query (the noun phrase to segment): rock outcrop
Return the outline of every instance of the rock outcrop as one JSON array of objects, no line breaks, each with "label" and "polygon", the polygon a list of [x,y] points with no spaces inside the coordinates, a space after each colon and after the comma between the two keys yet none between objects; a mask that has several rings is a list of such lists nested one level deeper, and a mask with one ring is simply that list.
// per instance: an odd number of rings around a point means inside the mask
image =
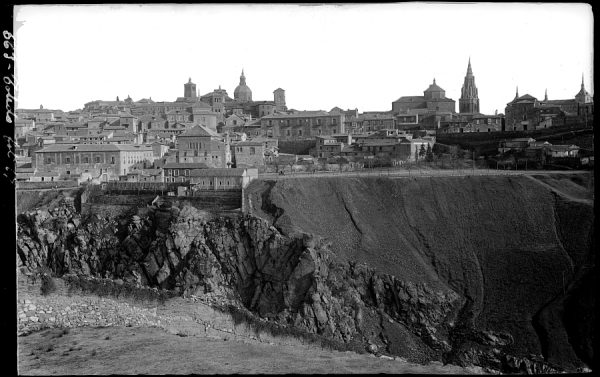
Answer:
[{"label": "rock outcrop", "polygon": [[[590,329],[590,322],[557,324],[556,316],[569,302],[589,312],[588,293],[580,282],[589,277],[583,266],[592,264],[589,234],[594,215],[584,203],[578,207],[578,241],[560,231],[576,225],[569,213],[572,207],[545,193],[535,193],[542,206],[525,216],[526,226],[550,214],[553,220],[534,231],[520,229],[500,246],[484,242],[486,234],[466,235],[464,239],[440,244],[439,239],[449,238],[452,232],[438,227],[452,214],[457,227],[471,227],[468,218],[454,213],[455,202],[444,202],[437,191],[435,202],[408,203],[397,183],[375,186],[366,180],[341,185],[319,182],[318,192],[331,193],[323,203],[307,189],[268,182],[250,192],[252,214],[220,216],[188,206],[167,208],[151,207],[132,216],[103,218],[93,215],[83,217],[67,204],[50,211],[42,209],[18,215],[17,253],[20,266],[32,271],[47,265],[57,275],[71,273],[107,278],[175,291],[182,295],[214,297],[236,303],[268,320],[345,343],[368,352],[397,355],[413,362],[443,361],[464,366],[475,365],[496,371],[533,373],[580,369],[590,358],[590,343],[583,334]],[[565,293],[553,282],[522,308],[517,305],[525,302],[531,285],[566,262],[571,261]],[[527,262],[511,248],[520,243],[537,248],[528,258],[540,258],[546,269],[534,270],[531,278],[520,275]],[[497,236],[489,215],[476,212],[490,210],[480,200],[467,208],[492,236]],[[511,269],[500,264],[508,258],[520,264],[511,278],[522,287],[514,290],[512,280],[505,284],[501,275]],[[518,216],[504,214],[505,204],[493,203],[497,216],[506,215],[504,230],[517,225]],[[563,344],[548,346],[557,335],[567,338],[576,348],[568,355],[561,351]],[[368,205],[389,211],[390,218],[371,220]],[[522,324],[523,332],[515,332],[511,310],[518,314],[517,322],[530,316],[531,325]],[[328,228],[335,217],[340,221],[337,234]],[[422,209],[424,218],[413,218],[412,206]],[[497,301],[511,288],[514,296],[504,302]],[[320,206],[321,218],[310,218],[310,211]],[[526,195],[532,189],[521,182],[516,182]],[[383,203],[382,195],[395,199],[395,203]],[[538,245],[538,234],[550,238]],[[499,322],[499,315],[505,316],[506,324]],[[388,253],[383,259],[378,249]],[[576,317],[571,309],[565,315]]]}]

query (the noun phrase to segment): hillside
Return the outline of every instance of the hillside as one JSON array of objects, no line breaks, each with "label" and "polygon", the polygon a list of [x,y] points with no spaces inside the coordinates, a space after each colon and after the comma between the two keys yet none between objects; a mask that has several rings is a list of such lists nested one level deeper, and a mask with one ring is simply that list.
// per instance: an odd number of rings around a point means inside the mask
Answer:
[{"label": "hillside", "polygon": [[[536,322],[537,314],[564,291],[584,264],[583,258],[590,258],[593,227],[593,206],[588,189],[579,175],[568,179],[540,175],[536,178],[522,177],[458,177],[392,180],[363,178],[311,179],[257,183],[249,190],[253,212],[274,221],[274,225],[284,233],[307,232],[327,237],[337,258],[365,263],[382,273],[391,274],[403,280],[427,284],[442,291],[453,290],[466,298],[462,319],[478,330],[489,330],[510,334],[514,340],[504,350],[519,355],[533,354],[547,356],[547,361],[578,366],[578,358],[563,333],[567,331],[559,321],[542,323]],[[542,340],[539,333],[561,333],[560,339]],[[555,342],[552,352],[548,350],[547,342]]]},{"label": "hillside", "polygon": [[[397,356],[416,363],[442,362],[463,366],[480,366],[489,371],[533,373],[576,370],[593,364],[592,342],[594,298],[593,281],[593,176],[585,173],[552,175],[409,178],[309,178],[274,181],[254,181],[246,191],[248,213],[229,216],[197,209],[181,201],[140,207],[109,216],[79,213],[74,206],[61,201],[55,209],[26,212],[18,217],[17,253],[20,270],[34,272],[47,265],[57,277],[77,275],[111,279],[127,286],[153,286],[183,297],[195,295],[211,302],[229,302],[225,309],[241,321],[275,329],[275,333],[319,339],[338,349]],[[57,325],[29,321],[35,313],[24,314],[21,326]]]}]

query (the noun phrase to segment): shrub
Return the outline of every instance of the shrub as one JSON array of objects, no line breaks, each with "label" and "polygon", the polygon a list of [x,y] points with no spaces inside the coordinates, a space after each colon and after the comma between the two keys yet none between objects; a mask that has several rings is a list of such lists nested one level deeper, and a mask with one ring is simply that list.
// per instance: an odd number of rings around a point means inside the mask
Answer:
[{"label": "shrub", "polygon": [[48,295],[56,291],[57,288],[50,269],[46,266],[40,268],[39,274],[41,275],[41,294],[44,296]]}]

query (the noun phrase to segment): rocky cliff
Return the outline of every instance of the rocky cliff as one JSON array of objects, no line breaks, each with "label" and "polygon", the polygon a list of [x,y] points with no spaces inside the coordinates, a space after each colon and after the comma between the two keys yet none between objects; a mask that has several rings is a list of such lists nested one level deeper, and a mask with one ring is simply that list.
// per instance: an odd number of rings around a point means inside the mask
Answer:
[{"label": "rocky cliff", "polygon": [[248,192],[249,215],[218,217],[191,207],[151,208],[129,217],[103,218],[93,215],[83,217],[68,205],[18,215],[18,258],[23,267],[32,270],[47,264],[58,276],[67,272],[112,278],[176,291],[184,295],[205,295],[229,300],[279,324],[322,335],[359,349],[398,355],[414,361],[442,360],[463,365],[474,364],[497,370],[536,372],[579,368],[591,362],[590,318],[581,315],[590,312],[589,268],[592,264],[593,208],[586,202],[572,202],[529,178],[447,178],[410,180],[368,179],[314,179],[254,183]]}]

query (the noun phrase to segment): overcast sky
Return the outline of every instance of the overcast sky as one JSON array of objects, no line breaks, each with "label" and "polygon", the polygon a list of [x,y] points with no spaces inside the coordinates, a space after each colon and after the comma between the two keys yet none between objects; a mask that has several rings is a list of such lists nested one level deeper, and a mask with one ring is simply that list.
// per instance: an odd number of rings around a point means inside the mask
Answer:
[{"label": "overcast sky", "polygon": [[593,94],[593,15],[590,5],[549,3],[517,4],[448,4],[403,3],[393,4],[303,5],[145,5],[15,6],[15,36],[17,108],[46,108],[68,110],[78,109],[91,100],[125,98],[173,101],[183,94],[183,85],[190,76],[202,95],[221,85],[232,97],[243,67],[254,100],[272,100],[275,88],[285,88],[287,107],[302,110],[329,110],[334,106],[370,111],[391,111],[391,103],[401,96],[422,94],[434,79],[457,104],[470,56],[483,113],[503,112],[507,102],[513,100],[517,84],[521,95],[528,93],[542,100],[547,87],[549,99],[573,98],[580,88],[582,73],[588,91]]}]

